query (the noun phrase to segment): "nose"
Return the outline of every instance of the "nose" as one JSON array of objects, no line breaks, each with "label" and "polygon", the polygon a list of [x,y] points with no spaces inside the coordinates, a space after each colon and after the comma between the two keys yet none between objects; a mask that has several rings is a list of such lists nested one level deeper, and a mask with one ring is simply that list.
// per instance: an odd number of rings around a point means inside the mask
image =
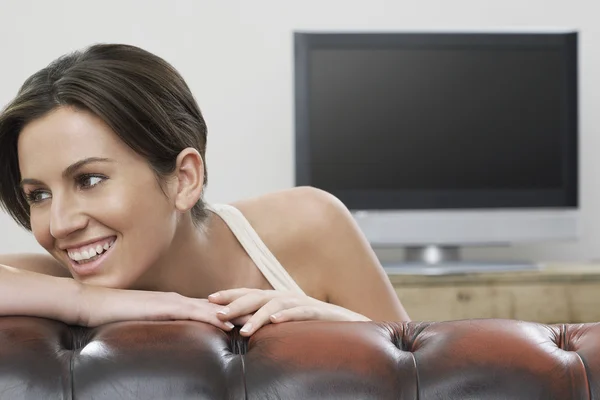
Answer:
[{"label": "nose", "polygon": [[67,196],[58,196],[55,194],[52,199],[51,207],[50,226],[50,234],[56,239],[64,239],[73,233],[83,229],[88,225],[88,219],[81,210],[77,202]]}]

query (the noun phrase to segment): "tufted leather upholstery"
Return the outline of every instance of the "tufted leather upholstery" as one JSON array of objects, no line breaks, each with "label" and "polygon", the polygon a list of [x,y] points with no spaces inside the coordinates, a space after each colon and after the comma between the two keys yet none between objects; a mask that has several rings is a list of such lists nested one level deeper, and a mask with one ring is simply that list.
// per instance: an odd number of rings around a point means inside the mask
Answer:
[{"label": "tufted leather upholstery", "polygon": [[228,334],[209,325],[192,321],[115,323],[92,329],[70,326],[51,320],[27,317],[0,317],[0,399],[90,399],[99,400],[138,399],[405,399],[600,399],[600,324],[564,325],[547,325],[509,320],[468,320],[437,323],[305,322],[265,326],[248,341],[235,332]]}]

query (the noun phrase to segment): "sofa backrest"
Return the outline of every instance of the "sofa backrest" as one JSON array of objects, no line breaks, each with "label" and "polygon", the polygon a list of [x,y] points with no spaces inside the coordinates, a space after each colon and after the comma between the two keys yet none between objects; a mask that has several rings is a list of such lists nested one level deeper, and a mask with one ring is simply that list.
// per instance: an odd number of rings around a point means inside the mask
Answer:
[{"label": "sofa backrest", "polygon": [[238,331],[227,333],[206,324],[190,321],[150,322],[121,322],[94,328],[73,327],[51,320],[29,317],[0,317],[0,399],[107,399],[325,399],[330,398],[361,399],[579,399],[600,398],[600,324],[562,325],[546,325],[510,320],[473,320],[438,322],[383,323],[367,322],[292,322],[263,327],[248,340],[240,336]]}]

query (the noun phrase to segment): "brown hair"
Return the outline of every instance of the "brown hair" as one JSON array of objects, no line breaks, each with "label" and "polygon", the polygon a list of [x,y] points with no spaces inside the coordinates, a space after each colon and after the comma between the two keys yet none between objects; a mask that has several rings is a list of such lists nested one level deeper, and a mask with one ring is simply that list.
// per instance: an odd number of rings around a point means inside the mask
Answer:
[{"label": "brown hair", "polygon": [[[12,217],[15,221],[26,229],[31,231],[29,206],[19,186],[21,178],[18,165],[17,144],[18,136],[25,125],[59,107],[70,106],[90,111],[102,119],[131,148],[146,159],[161,183],[165,177],[174,172],[178,154],[187,147],[195,148],[205,161],[206,138],[207,130],[202,114],[189,88],[179,73],[163,59],[149,52],[134,46],[119,44],[97,44],[82,50],[62,56],[27,79],[16,96],[0,114],[0,204]],[[207,214],[204,203],[202,199],[191,209],[193,220],[197,225],[204,221]],[[207,183],[206,164],[203,183]]]}]

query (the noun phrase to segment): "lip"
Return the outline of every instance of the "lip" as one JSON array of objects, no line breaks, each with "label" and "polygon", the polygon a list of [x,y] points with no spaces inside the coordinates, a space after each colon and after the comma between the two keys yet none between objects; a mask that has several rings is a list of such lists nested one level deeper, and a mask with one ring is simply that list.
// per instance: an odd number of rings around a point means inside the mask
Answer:
[{"label": "lip", "polygon": [[84,264],[80,264],[73,260],[67,256],[72,269],[76,275],[81,277],[86,276],[92,275],[98,273],[101,269],[106,260],[110,255],[117,244],[118,240],[115,239],[114,243],[108,250],[104,251],[100,257],[93,261]]},{"label": "lip", "polygon": [[108,235],[110,236],[101,237],[93,239],[83,242],[66,246],[59,246],[60,249],[64,251],[68,251],[71,249],[77,249],[83,247],[84,247],[93,243],[99,242],[113,237],[116,239],[116,235]]}]

